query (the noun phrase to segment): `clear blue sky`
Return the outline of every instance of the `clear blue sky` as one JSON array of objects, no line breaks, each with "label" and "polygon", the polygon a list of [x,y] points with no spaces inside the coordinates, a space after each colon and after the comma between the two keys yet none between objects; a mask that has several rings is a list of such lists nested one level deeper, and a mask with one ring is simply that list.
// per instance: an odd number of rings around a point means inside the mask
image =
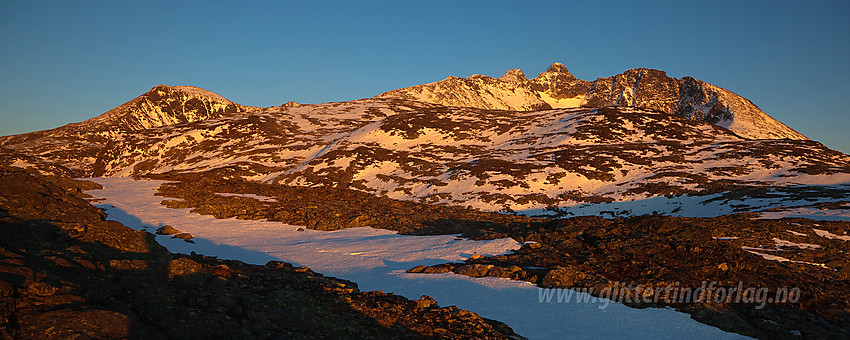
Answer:
[{"label": "clear blue sky", "polygon": [[677,1],[569,2],[464,1],[224,2],[118,1],[0,1],[0,136],[50,128],[94,117],[160,84],[200,86],[245,105],[272,106],[291,100],[306,103],[348,100],[376,95],[387,90],[476,73],[499,77],[509,68],[519,68],[532,78],[554,61],[564,62],[575,76],[588,80],[613,75],[634,67],[658,68],[675,77],[691,76],[727,88],[752,100],[769,114],[806,135],[842,152],[850,153],[850,62],[850,1]]}]

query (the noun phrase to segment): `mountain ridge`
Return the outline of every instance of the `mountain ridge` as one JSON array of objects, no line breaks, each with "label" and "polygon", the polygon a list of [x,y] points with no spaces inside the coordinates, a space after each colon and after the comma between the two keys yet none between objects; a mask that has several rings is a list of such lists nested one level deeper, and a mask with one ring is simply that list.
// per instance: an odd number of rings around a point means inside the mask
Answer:
[{"label": "mountain ridge", "polygon": [[620,74],[589,81],[578,79],[562,63],[554,63],[544,72],[532,79],[527,79],[520,69],[510,69],[500,79],[481,75],[473,75],[467,78],[449,77],[440,81],[384,92],[376,96],[380,98],[394,98],[420,101],[450,106],[473,107],[487,109],[530,111],[551,108],[626,106],[659,111],[690,119],[708,122],[724,126],[749,139],[809,139],[803,135],[766,114],[749,100],[723,88],[689,77],[679,79],[668,77],[664,71],[645,68],[629,69]]},{"label": "mountain ridge", "polygon": [[[102,176],[137,177],[187,174],[191,173],[300,186],[324,186],[349,188],[397,199],[470,206],[484,210],[528,211],[542,213],[587,203],[626,201],[673,195],[703,195],[743,188],[760,188],[849,183],[850,179],[850,157],[807,139],[753,139],[746,136],[734,125],[743,119],[713,122],[710,118],[728,113],[729,108],[755,106],[747,100],[692,78],[673,79],[658,70],[639,69],[591,82],[576,79],[562,64],[555,64],[531,81],[519,70],[510,70],[500,79],[477,75],[468,78],[448,77],[449,82],[471,85],[450,93],[449,99],[483,104],[525,105],[528,110],[508,110],[436,103],[381,95],[347,102],[299,105],[293,102],[270,108],[243,106],[214,93],[195,87],[157,86],[141,96],[95,118],[56,129],[0,138],[0,159],[9,164],[80,177]],[[538,94],[549,93],[547,100],[575,100],[575,92],[586,89],[593,95],[579,100],[599,107],[558,102],[570,107],[552,109]],[[418,89],[445,89],[433,93],[447,93],[453,86],[438,82]],[[664,112],[685,107],[678,115]],[[681,112],[702,113],[696,119]]]},{"label": "mountain ridge", "polygon": [[[500,79],[478,74],[465,78],[450,76],[443,80],[380,93],[374,98],[392,98],[453,106],[501,110],[530,111],[556,108],[626,106],[658,111],[690,119],[709,122],[725,127],[748,139],[809,139],[764,113],[751,101],[720,87],[706,83],[692,77],[670,78],[663,71],[645,68],[634,68],[617,75],[589,81],[578,79],[562,63],[555,63],[535,78],[527,79],[520,69],[510,69]],[[131,131],[166,125],[203,120],[237,112],[254,112],[303,105],[295,102],[288,102],[278,107],[263,108],[238,104],[216,93],[197,87],[185,85],[170,86],[160,84],[137,97],[93,118],[52,129],[0,137],[0,144],[18,143],[42,135],[47,131],[68,133],[98,131],[102,135],[114,135],[117,130]]]}]

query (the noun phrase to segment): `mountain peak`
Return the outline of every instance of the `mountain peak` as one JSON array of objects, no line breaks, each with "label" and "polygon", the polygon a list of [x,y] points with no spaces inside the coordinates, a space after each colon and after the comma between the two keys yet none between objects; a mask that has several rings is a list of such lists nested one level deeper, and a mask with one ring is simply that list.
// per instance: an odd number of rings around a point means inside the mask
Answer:
[{"label": "mountain peak", "polygon": [[499,78],[499,80],[513,82],[519,82],[526,81],[527,79],[524,74],[520,69],[509,69],[503,76]]},{"label": "mountain peak", "polygon": [[181,91],[193,94],[200,96],[217,99],[223,101],[231,102],[231,101],[220,95],[211,91],[198,87],[187,85],[180,85],[176,86],[172,86],[172,88]]},{"label": "mountain peak", "polygon": [[563,63],[556,62],[552,64],[551,64],[547,70],[546,69],[546,73],[558,73],[571,74]]},{"label": "mountain peak", "polygon": [[193,97],[202,97],[211,100],[232,103],[230,100],[214,92],[199,87],[188,85],[170,85],[160,84],[147,91],[143,96],[154,94],[157,97],[161,97],[164,95],[172,96],[177,94],[186,95]]},{"label": "mountain peak", "polygon": [[669,78],[666,73],[666,72],[661,70],[650,68],[639,67],[624,71],[623,75],[624,74],[630,74],[649,75],[660,78]]},{"label": "mountain peak", "polygon": [[279,106],[283,108],[290,107],[299,107],[304,105],[302,104],[297,102],[291,101],[289,101],[285,103]]},{"label": "mountain peak", "polygon": [[570,73],[565,65],[559,62],[555,62],[548,67],[546,71],[539,74],[535,79],[540,82],[571,82],[578,79]]},{"label": "mountain peak", "polygon": [[207,119],[242,111],[251,111],[255,108],[237,104],[220,95],[202,88],[186,85],[173,86],[160,84],[141,95],[99,116],[80,123],[71,124],[79,128],[88,129],[110,129],[135,130]]}]

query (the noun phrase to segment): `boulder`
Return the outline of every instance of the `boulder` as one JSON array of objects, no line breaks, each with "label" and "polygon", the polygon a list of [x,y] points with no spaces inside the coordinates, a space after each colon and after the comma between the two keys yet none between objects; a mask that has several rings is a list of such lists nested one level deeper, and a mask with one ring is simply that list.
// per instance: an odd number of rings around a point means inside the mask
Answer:
[{"label": "boulder", "polygon": [[487,276],[489,270],[495,266],[487,264],[470,264],[468,265],[464,265],[459,267],[454,270],[455,273],[468,276],[475,277],[482,277]]},{"label": "boulder", "polygon": [[169,225],[164,225],[166,226],[161,227],[156,230],[156,234],[161,235],[172,235],[181,233],[181,231]]},{"label": "boulder", "polygon": [[190,243],[194,243],[195,242],[191,240],[195,237],[192,234],[188,233],[180,233],[172,235],[172,238],[182,239],[183,240]]},{"label": "boulder", "polygon": [[561,267],[559,266],[546,273],[541,282],[541,286],[548,288],[561,287],[565,288],[570,287],[574,287],[578,281],[582,280],[586,277],[584,273],[571,267]]},{"label": "boulder", "polygon": [[441,265],[437,265],[425,268],[422,272],[423,273],[447,273],[452,272],[452,267],[448,265],[442,264]]}]

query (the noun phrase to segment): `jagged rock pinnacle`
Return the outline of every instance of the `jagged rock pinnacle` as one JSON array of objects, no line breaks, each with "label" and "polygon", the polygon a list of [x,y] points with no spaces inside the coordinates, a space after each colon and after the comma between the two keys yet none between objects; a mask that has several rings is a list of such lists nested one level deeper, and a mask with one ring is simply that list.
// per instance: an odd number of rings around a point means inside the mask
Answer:
[{"label": "jagged rock pinnacle", "polygon": [[549,67],[546,72],[550,72],[561,73],[570,74],[570,73],[564,64],[556,62],[549,66]]},{"label": "jagged rock pinnacle", "polygon": [[545,72],[540,73],[536,79],[542,80],[545,79],[550,79],[548,80],[556,79],[559,81],[567,81],[576,80],[575,76],[570,73],[564,64],[556,62],[549,66]]}]

